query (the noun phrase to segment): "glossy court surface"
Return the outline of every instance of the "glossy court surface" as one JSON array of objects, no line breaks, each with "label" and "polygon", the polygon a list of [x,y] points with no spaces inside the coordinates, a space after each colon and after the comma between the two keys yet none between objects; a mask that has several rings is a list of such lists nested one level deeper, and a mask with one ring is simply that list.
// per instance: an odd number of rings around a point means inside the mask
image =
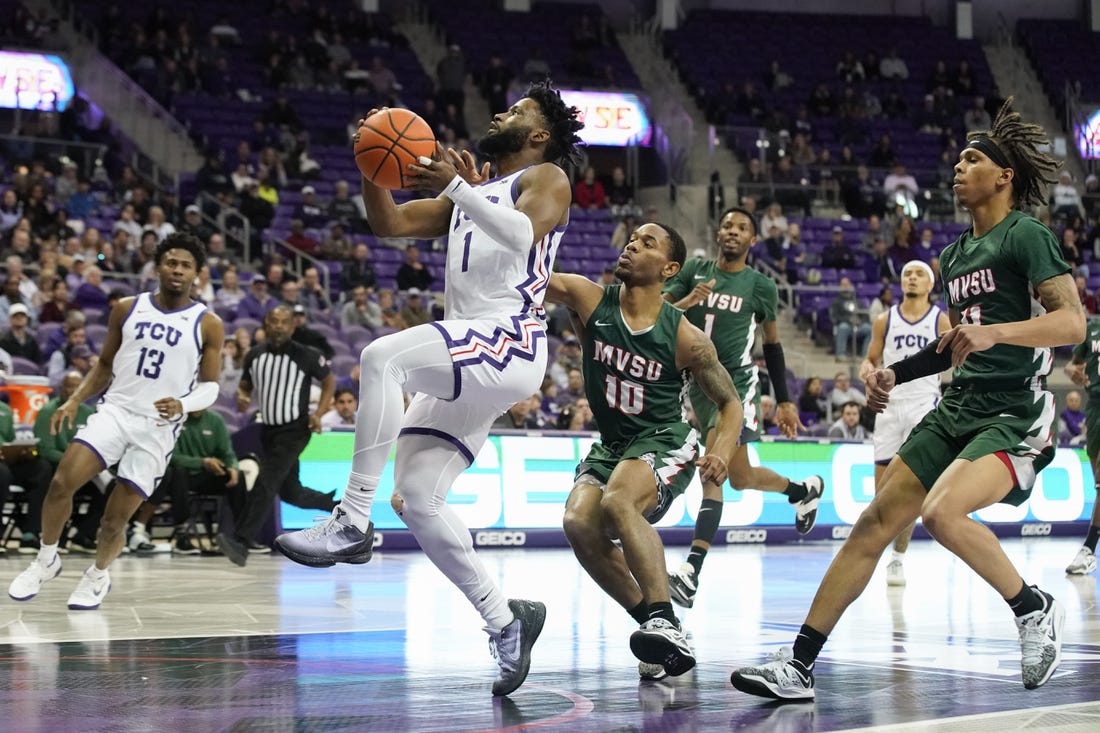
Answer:
[{"label": "glossy court surface", "polygon": [[[123,556],[112,570],[113,589],[99,612],[69,612],[64,604],[89,558],[65,555],[65,571],[29,603],[0,600],[0,716],[4,733],[79,731],[571,731],[979,731],[1100,731],[1100,628],[1096,575],[1070,579],[1062,572],[1079,545],[1071,539],[1006,540],[1006,547],[1027,578],[1053,593],[1067,608],[1064,655],[1060,671],[1045,687],[1027,692],[1020,683],[1018,642],[1010,611],[994,593],[941,547],[915,541],[907,560],[908,587],[888,590],[882,567],[830,639],[819,663],[817,702],[779,705],[741,694],[728,685],[729,672],[790,643],[838,543],[820,542],[779,546],[722,546],[707,558],[696,607],[682,614],[700,662],[693,673],[669,681],[639,683],[627,642],[634,622],[599,592],[566,549],[483,551],[483,556],[509,596],[542,599],[549,608],[528,681],[508,699],[493,699],[489,689],[496,670],[478,615],[419,552],[379,553],[369,565],[321,570],[299,567],[278,556],[252,556],[246,569],[237,569],[221,558]],[[10,553],[0,559],[0,578],[5,586],[30,558]],[[668,548],[669,566],[678,565],[685,548]]]}]

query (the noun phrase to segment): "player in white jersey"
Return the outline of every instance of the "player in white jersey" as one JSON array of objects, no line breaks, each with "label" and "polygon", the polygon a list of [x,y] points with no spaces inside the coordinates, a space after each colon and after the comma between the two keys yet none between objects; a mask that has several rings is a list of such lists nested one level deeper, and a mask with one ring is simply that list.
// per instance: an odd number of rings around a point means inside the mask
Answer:
[{"label": "player in white jersey", "polygon": [[[875,318],[867,354],[861,365],[860,376],[862,380],[885,364],[893,364],[916,353],[951,327],[947,314],[928,300],[934,281],[932,267],[919,260],[912,260],[903,267],[901,277],[903,300]],[[941,394],[939,375],[930,375],[896,387],[885,410],[877,416],[873,435],[876,487],[886,467],[914,428],[937,403]],[[887,584],[902,587],[905,583],[903,561],[915,524],[911,524],[896,537],[891,559],[887,566]]]},{"label": "player in white jersey", "polygon": [[[508,695],[527,678],[531,646],[544,625],[545,605],[536,602],[505,599],[474,551],[469,530],[445,501],[451,485],[481,450],[492,422],[513,404],[537,392],[545,371],[547,351],[542,304],[558,243],[567,224],[572,190],[561,163],[576,160],[577,109],[567,106],[548,82],[535,84],[507,111],[496,115],[477,147],[496,164],[497,177],[488,181],[488,167],[477,170],[471,157],[438,148],[437,159],[409,167],[421,190],[443,193],[435,198],[395,205],[390,193],[364,180],[362,190],[370,224],[376,235],[387,237],[448,238],[444,320],[411,328],[373,341],[361,354],[360,395],[351,473],[341,503],[323,524],[276,538],[276,547],[291,559],[310,566],[330,566],[336,562],[365,563],[371,558],[373,535],[370,513],[375,493],[392,445],[396,442],[393,505],[430,559],[467,597],[482,616],[501,670],[492,688],[495,695]],[[405,413],[402,391],[417,393]]]},{"label": "player in white jersey", "polygon": [[57,550],[61,533],[72,512],[72,498],[76,490],[109,466],[118,464],[116,487],[110,496],[99,527],[95,564],[87,569],[68,601],[69,610],[97,609],[110,588],[108,566],[122,552],[127,522],[141,503],[151,495],[163,476],[186,413],[207,408],[217,398],[224,330],[221,319],[190,297],[191,286],[206,257],[202,243],[191,235],[179,233],[168,236],[157,248],[155,259],[159,290],[121,299],[109,313],[108,329],[99,359],[74,393],[54,413],[50,427],[53,432],[75,423],[80,404],[107,389],[97,410],[75,436],[58,465],[43,504],[41,548],[32,565],[11,582],[8,595],[19,602],[34,598],[43,583],[62,572]]}]

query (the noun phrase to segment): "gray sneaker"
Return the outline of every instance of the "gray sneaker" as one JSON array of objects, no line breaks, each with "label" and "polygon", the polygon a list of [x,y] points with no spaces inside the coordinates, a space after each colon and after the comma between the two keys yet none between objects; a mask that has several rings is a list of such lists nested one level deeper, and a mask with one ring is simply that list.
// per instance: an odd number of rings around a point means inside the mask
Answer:
[{"label": "gray sneaker", "polygon": [[492,693],[495,697],[509,695],[525,681],[529,671],[532,647],[540,634],[545,621],[546,607],[542,602],[512,599],[507,603],[516,618],[500,631],[486,630],[489,634],[490,651],[497,661],[501,671],[493,684]]},{"label": "gray sneaker", "polygon": [[1065,619],[1065,611],[1062,605],[1046,593],[1036,589],[1047,601],[1047,608],[1015,619],[1018,629],[1022,653],[1021,662],[1022,679],[1026,689],[1034,689],[1046,683],[1055,671],[1061,660],[1062,636]]},{"label": "gray sneaker", "polygon": [[353,564],[369,563],[373,552],[374,528],[370,522],[366,532],[361,531],[348,520],[346,512],[341,507],[336,507],[329,518],[309,528],[280,535],[275,539],[275,547],[284,555],[297,563],[312,567],[329,567],[338,562]]}]

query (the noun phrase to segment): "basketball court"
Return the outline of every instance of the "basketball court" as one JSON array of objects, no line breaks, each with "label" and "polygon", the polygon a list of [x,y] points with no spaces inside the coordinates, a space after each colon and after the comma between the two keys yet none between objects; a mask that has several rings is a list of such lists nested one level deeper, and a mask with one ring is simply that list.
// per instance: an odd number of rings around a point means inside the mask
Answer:
[{"label": "basketball court", "polygon": [[[244,570],[217,558],[123,556],[112,567],[113,589],[99,612],[68,612],[64,605],[89,557],[64,555],[65,571],[30,602],[0,601],[0,715],[6,731],[315,731],[714,731],[1060,731],[1100,731],[1100,623],[1096,576],[1067,578],[1062,571],[1079,545],[1070,538],[1007,540],[1004,544],[1027,578],[1055,594],[1067,610],[1063,662],[1055,677],[1039,690],[1025,691],[1020,681],[1018,642],[1009,609],[968,569],[931,541],[915,541],[908,555],[906,588],[887,589],[882,567],[830,639],[819,662],[817,702],[779,704],[741,694],[729,685],[729,672],[792,642],[816,587],[840,543],[823,541],[775,546],[721,546],[708,556],[695,609],[682,613],[700,661],[693,673],[659,682],[639,682],[627,641],[635,623],[596,588],[567,549],[494,550],[481,553],[508,595],[542,600],[549,606],[546,627],[535,649],[530,677],[510,698],[494,699],[489,690],[496,671],[478,615],[420,552],[379,552],[368,566],[308,569],[276,555],[253,556]],[[10,553],[0,560],[0,575],[6,584],[31,558]],[[681,561],[682,546],[667,550],[670,566]]]}]

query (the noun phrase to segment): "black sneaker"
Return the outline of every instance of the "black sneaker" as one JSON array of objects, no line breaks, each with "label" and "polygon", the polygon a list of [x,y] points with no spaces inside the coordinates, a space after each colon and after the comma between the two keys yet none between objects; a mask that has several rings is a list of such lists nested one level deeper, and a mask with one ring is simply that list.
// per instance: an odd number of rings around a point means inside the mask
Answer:
[{"label": "black sneaker", "polygon": [[682,628],[662,617],[655,617],[647,620],[630,636],[630,647],[633,654],[641,661],[652,664],[660,664],[670,676],[679,676],[691,670],[696,664],[695,655]]},{"label": "black sneaker", "polygon": [[219,532],[217,536],[217,540],[219,547],[228,559],[234,564],[243,568],[247,563],[248,551],[244,541],[239,538],[230,535],[224,532]]},{"label": "black sneaker", "polygon": [[272,552],[272,548],[268,545],[252,540],[251,540],[245,543],[249,554],[269,554]]},{"label": "black sneaker", "polygon": [[329,518],[309,528],[280,535],[275,539],[275,548],[295,562],[312,567],[329,567],[338,562],[353,564],[369,563],[373,553],[374,528],[371,522],[365,533],[349,522],[346,512],[337,506]]},{"label": "black sneaker", "polygon": [[176,539],[172,546],[172,554],[194,556],[200,555],[201,551],[192,541],[190,537],[182,536]]},{"label": "black sneaker", "polygon": [[95,540],[83,535],[78,534],[69,540],[68,547],[71,551],[84,554],[94,555],[97,551],[97,545]]},{"label": "black sneaker", "polygon": [[531,650],[541,631],[545,622],[546,608],[542,602],[512,599],[507,602],[515,617],[511,623],[498,632],[486,629],[490,636],[490,651],[497,660],[500,672],[493,685],[491,693],[495,696],[509,695],[523,683],[528,675],[531,658]]},{"label": "black sneaker", "polygon": [[824,479],[820,476],[812,476],[803,482],[807,489],[807,496],[795,504],[796,515],[795,524],[797,532],[801,535],[808,534],[813,528],[816,522],[819,502],[824,492]]}]

